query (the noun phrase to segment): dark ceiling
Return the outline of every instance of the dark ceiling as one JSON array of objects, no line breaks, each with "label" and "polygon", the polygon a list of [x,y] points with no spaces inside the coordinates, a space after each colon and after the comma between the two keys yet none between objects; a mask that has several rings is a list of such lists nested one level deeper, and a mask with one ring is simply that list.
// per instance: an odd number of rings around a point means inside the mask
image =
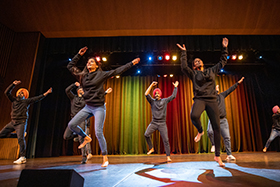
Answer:
[{"label": "dark ceiling", "polygon": [[144,36],[177,35],[280,35],[280,26],[279,22],[280,18],[280,0],[45,0],[0,0],[0,23],[17,32],[28,32],[39,31],[47,38],[84,37],[111,36]]}]

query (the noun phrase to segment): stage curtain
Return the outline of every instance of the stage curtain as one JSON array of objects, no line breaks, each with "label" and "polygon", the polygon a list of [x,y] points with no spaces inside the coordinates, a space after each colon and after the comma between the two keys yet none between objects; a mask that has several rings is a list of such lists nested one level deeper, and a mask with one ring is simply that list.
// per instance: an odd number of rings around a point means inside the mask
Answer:
[{"label": "stage curtain", "polygon": [[[106,118],[104,126],[104,132],[107,143],[109,154],[143,154],[147,152],[148,146],[145,141],[144,133],[152,119],[151,108],[145,97],[144,93],[152,81],[158,81],[158,86],[162,91],[163,97],[167,97],[171,95],[174,87],[172,82],[179,81],[178,92],[176,98],[168,104],[167,111],[167,123],[169,140],[171,149],[171,153],[197,153],[210,152],[211,144],[207,135],[208,116],[204,111],[201,117],[202,125],[205,133],[199,143],[194,143],[194,138],[197,134],[197,130],[191,122],[190,117],[191,108],[193,103],[193,96],[192,83],[187,76],[176,76],[172,77],[134,76],[133,77],[127,76],[119,78],[112,78],[108,80],[103,89],[111,87],[114,91],[106,96]],[[236,152],[241,151],[255,151],[259,150],[263,147],[254,91],[251,77],[247,78],[225,100],[231,138],[232,150]],[[220,84],[220,91],[223,92],[238,81],[242,77],[229,75],[220,76],[216,77],[216,84]],[[164,147],[159,133],[157,130],[152,136],[154,147],[157,153],[161,154],[164,153]],[[91,132],[93,139],[91,143],[93,154],[100,154],[98,142],[94,136],[94,116],[91,120]],[[225,151],[222,137],[221,139],[221,149]]]}]

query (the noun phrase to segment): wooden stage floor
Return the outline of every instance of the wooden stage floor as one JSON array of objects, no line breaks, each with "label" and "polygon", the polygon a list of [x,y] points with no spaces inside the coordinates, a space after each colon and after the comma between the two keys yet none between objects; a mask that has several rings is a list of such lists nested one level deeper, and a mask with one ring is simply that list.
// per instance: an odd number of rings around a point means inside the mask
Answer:
[{"label": "wooden stage floor", "polygon": [[[12,187],[17,186],[20,174],[23,169],[73,169],[81,175],[85,179],[84,184],[85,187],[93,187],[91,186],[106,187],[115,186],[119,187],[154,186],[224,186],[263,186],[267,187],[276,186],[280,187],[280,152],[269,152],[265,153],[259,152],[245,152],[232,154],[238,159],[234,162],[226,162],[226,167],[219,167],[217,163],[213,161],[214,153],[193,154],[171,155],[173,163],[165,163],[166,155],[139,155],[109,156],[110,165],[106,168],[101,168],[102,156],[95,156],[88,161],[87,164],[80,164],[81,156],[70,156],[43,158],[28,159],[26,164],[18,165],[14,165],[12,160],[0,160],[0,187],[7,186]],[[225,159],[226,154],[222,154],[222,159]]]}]

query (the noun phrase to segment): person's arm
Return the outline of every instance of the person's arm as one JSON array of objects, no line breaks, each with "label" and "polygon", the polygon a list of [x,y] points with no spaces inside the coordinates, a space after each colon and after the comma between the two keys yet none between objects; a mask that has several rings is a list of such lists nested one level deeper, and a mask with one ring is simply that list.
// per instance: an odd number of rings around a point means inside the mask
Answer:
[{"label": "person's arm", "polygon": [[187,54],[185,45],[184,43],[182,47],[180,44],[177,44],[177,45],[181,50],[181,59],[180,57],[181,63],[181,71],[187,75],[188,75],[189,78],[192,78],[193,74],[193,70],[192,69],[188,67],[187,58]]},{"label": "person's arm", "polygon": [[12,102],[15,100],[15,97],[12,96],[11,93],[15,86],[21,83],[21,81],[15,80],[13,83],[6,88],[5,92],[4,92],[8,99]]},{"label": "person's arm", "polygon": [[52,93],[52,88],[49,88],[49,90],[47,90],[44,94],[30,98],[26,99],[28,102],[28,104],[31,104],[39,101],[46,97],[49,93]]},{"label": "person's arm", "polygon": [[[66,95],[67,95],[70,100],[74,99],[75,94],[71,91],[76,88],[80,85],[79,84],[77,81],[76,83],[74,83],[68,86],[65,90]],[[77,87],[77,82],[78,84],[78,85]]]},{"label": "person's arm", "polygon": [[140,58],[137,58],[133,60],[133,61],[119,67],[113,70],[107,71],[103,73],[103,75],[105,78],[109,78],[113,76],[118,75],[126,71],[132,67],[133,66],[139,63],[140,62]]},{"label": "person's arm", "polygon": [[75,55],[68,64],[67,67],[67,68],[73,75],[77,77],[78,80],[79,74],[80,72],[81,74],[81,71],[76,65],[80,58],[84,55],[88,48],[86,47],[84,47],[80,49],[78,53],[78,54]]},{"label": "person's arm", "polygon": [[174,85],[174,89],[172,95],[167,98],[168,103],[169,102],[176,98],[177,92],[177,88],[179,84],[179,83],[177,80],[175,83],[171,83]]},{"label": "person's arm", "polygon": [[112,88],[110,86],[105,92],[104,96],[105,95],[106,95],[112,92]]},{"label": "person's arm", "polygon": [[152,87],[157,85],[157,82],[155,81],[153,81],[147,89],[145,93],[146,98],[150,104],[152,102],[152,98],[151,98],[150,94],[149,94],[152,88]]},{"label": "person's arm", "polygon": [[225,98],[238,87],[238,85],[242,83],[244,79],[244,77],[241,78],[241,79],[228,89],[220,94],[224,96],[224,98]]},{"label": "person's arm", "polygon": [[215,74],[219,73],[220,70],[225,66],[227,62],[228,50],[227,45],[228,47],[228,40],[227,38],[223,38],[222,44],[223,46],[222,53],[220,59],[220,61],[215,65],[211,68],[212,70]]}]

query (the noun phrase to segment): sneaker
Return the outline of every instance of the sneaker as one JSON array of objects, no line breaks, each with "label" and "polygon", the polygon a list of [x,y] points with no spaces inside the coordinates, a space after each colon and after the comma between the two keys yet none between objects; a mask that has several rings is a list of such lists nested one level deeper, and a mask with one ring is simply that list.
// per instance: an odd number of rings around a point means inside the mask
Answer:
[{"label": "sneaker", "polygon": [[87,155],[87,158],[88,160],[92,158],[93,156],[91,153]]},{"label": "sneaker", "polygon": [[81,164],[86,164],[87,160],[87,158],[88,157],[84,156],[82,158]]},{"label": "sneaker", "polygon": [[211,150],[212,153],[215,152],[215,146],[213,146],[212,145]]},{"label": "sneaker", "polygon": [[17,164],[22,164],[26,163],[26,158],[25,157],[21,157],[12,163]]},{"label": "sneaker", "polygon": [[232,160],[236,160],[236,158],[232,155],[228,155],[226,159],[228,161]]}]

